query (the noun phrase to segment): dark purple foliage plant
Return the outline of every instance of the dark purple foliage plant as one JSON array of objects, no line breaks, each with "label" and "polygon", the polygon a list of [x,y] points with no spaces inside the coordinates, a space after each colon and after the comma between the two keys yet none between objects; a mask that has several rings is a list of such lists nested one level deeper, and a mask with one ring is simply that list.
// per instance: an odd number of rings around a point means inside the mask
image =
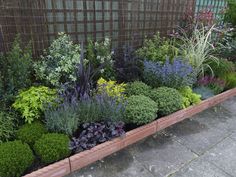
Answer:
[{"label": "dark purple foliage plant", "polygon": [[222,92],[224,89],[226,85],[226,82],[223,80],[222,79],[211,76],[205,76],[200,78],[199,78],[197,82],[197,85],[201,87],[206,87],[211,89],[214,93],[214,94],[218,94]]},{"label": "dark purple foliage plant", "polygon": [[117,48],[114,53],[115,61],[115,65],[117,76],[117,80],[123,82],[131,82],[137,80],[139,80],[142,76],[143,60],[140,58],[135,54],[135,50],[131,47],[125,46],[122,48]]},{"label": "dark purple foliage plant", "polygon": [[72,138],[71,142],[70,143],[70,149],[74,151],[75,152],[80,152],[84,150],[90,149],[94,147],[98,144],[108,141],[116,137],[119,137],[125,134],[124,127],[124,123],[122,122],[116,122],[118,123],[110,122],[101,122],[99,123],[89,123],[83,124],[83,130],[80,134],[78,138]]}]

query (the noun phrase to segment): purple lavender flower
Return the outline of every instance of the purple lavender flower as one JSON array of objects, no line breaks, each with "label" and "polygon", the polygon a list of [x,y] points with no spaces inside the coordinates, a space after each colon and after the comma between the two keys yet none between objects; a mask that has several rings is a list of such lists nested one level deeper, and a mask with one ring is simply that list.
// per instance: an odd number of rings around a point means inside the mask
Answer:
[{"label": "purple lavender flower", "polygon": [[174,88],[178,88],[186,86],[192,86],[196,79],[196,75],[193,68],[192,69],[191,65],[185,62],[181,59],[175,58],[177,59],[174,59],[172,64],[168,58],[164,64],[163,64],[159,62],[155,63],[151,61],[144,61],[144,72],[145,80],[149,83],[155,83],[154,87],[155,86],[165,86]]}]

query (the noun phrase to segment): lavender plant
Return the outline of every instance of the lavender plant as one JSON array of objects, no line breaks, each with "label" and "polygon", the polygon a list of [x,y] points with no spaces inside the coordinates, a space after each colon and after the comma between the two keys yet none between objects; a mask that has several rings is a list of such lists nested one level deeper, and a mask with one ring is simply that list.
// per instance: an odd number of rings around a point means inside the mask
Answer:
[{"label": "lavender plant", "polygon": [[71,103],[66,101],[57,107],[50,107],[46,110],[44,114],[45,116],[45,123],[48,130],[52,132],[58,133],[62,133],[66,134],[70,136],[78,129],[79,125],[78,105],[74,103]]},{"label": "lavender plant", "polygon": [[144,61],[144,78],[147,83],[155,87],[156,86],[164,86],[174,88],[178,88],[188,86],[192,86],[195,81],[196,77],[196,75],[194,70],[190,65],[179,58],[175,58],[172,63],[171,63],[168,58],[164,64],[163,64],[159,62],[156,63],[151,61]]},{"label": "lavender plant", "polygon": [[80,152],[84,150],[90,149],[98,144],[108,141],[116,137],[117,137],[121,136],[125,134],[124,127],[124,123],[122,122],[112,123],[114,122],[101,122],[99,123],[89,123],[83,124],[83,130],[79,136],[78,138],[73,138],[71,142],[70,143],[70,149],[76,152]]},{"label": "lavender plant", "polygon": [[113,122],[122,121],[124,116],[125,106],[126,104],[119,98],[109,97],[107,94],[103,93],[104,94],[99,94],[94,96],[94,97],[85,96],[81,97],[78,107],[79,107],[79,113],[80,121],[84,123],[98,122],[101,121],[111,121]]}]

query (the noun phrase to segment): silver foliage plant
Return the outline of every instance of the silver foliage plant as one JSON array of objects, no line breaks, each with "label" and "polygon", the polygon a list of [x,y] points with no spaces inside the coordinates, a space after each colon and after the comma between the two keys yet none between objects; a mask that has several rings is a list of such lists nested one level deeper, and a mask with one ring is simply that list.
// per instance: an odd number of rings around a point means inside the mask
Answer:
[{"label": "silver foliage plant", "polygon": [[73,82],[77,79],[76,76],[76,69],[78,65],[80,62],[80,56],[81,50],[80,45],[76,44],[75,43],[74,45],[69,36],[63,33],[59,33],[59,35],[57,39],[53,41],[47,51],[45,51],[45,55],[41,56],[41,60],[34,65],[35,72],[37,78],[46,82],[46,83],[57,87],[66,82]]},{"label": "silver foliage plant", "polygon": [[184,36],[180,37],[182,43],[181,44],[181,49],[184,56],[188,61],[196,70],[198,75],[203,76],[205,72],[207,69],[211,71],[212,75],[214,75],[214,73],[212,69],[209,64],[210,62],[214,62],[218,63],[218,58],[212,55],[215,49],[213,44],[212,41],[212,34],[214,30],[214,24],[212,27],[208,29],[204,28],[199,29],[195,28],[191,37],[186,36],[188,35],[182,35]]}]

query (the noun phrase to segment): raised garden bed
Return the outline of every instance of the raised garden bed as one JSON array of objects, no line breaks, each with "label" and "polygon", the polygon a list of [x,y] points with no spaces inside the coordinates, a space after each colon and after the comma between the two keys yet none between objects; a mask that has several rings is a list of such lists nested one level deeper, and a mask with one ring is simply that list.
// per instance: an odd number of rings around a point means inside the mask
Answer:
[{"label": "raised garden bed", "polygon": [[218,95],[203,101],[199,104],[176,112],[167,116],[163,117],[148,124],[127,132],[125,136],[120,138],[117,138],[111,141],[106,142],[97,146],[93,148],[74,155],[61,161],[55,163],[43,168],[24,176],[27,177],[59,177],[64,176],[72,172],[80,169],[109,155],[137,142],[138,141],[151,135],[170,126],[190,117],[205,110],[218,104],[236,95],[236,88],[229,90]]}]

